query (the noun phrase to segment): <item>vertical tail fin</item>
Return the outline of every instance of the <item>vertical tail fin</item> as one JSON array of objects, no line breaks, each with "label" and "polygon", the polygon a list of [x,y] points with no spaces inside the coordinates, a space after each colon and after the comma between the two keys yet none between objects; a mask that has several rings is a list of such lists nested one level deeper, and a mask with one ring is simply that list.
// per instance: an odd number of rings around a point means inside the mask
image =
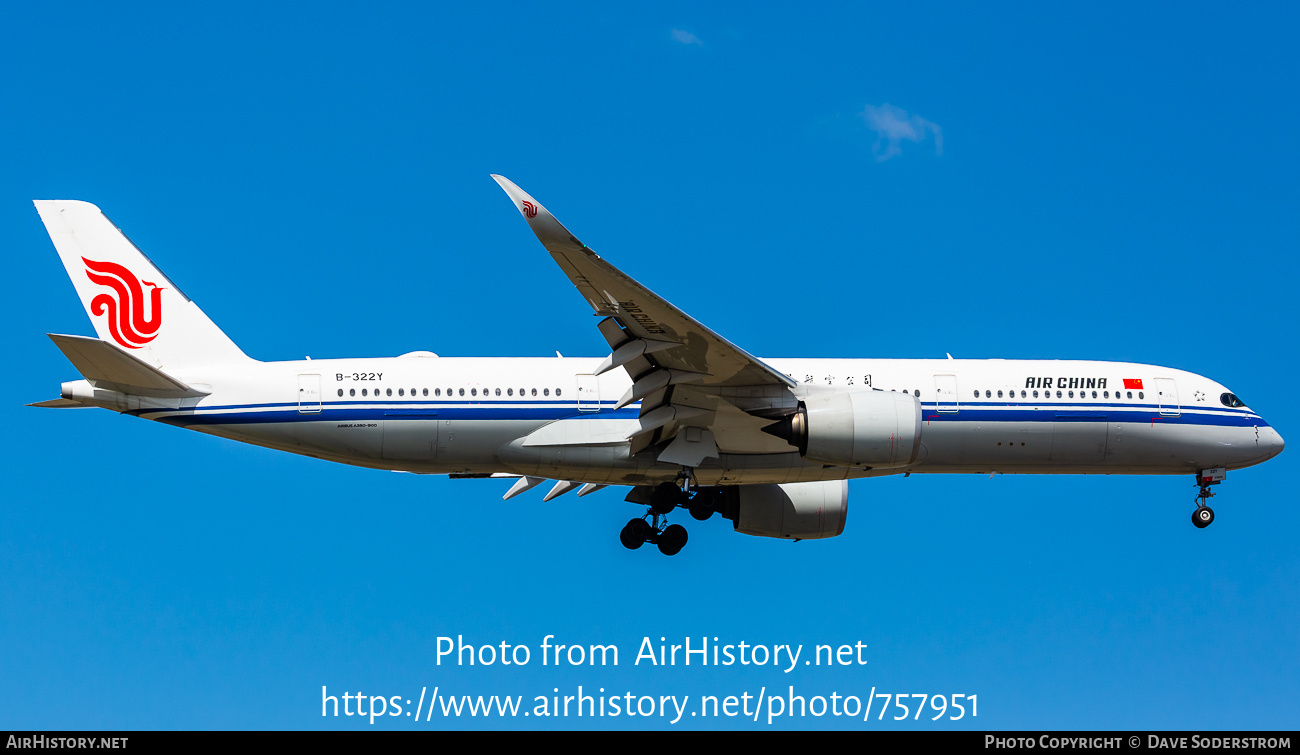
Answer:
[{"label": "vertical tail fin", "polygon": [[111,342],[155,366],[170,370],[250,359],[92,203],[69,200],[38,200],[34,203],[100,339]]}]

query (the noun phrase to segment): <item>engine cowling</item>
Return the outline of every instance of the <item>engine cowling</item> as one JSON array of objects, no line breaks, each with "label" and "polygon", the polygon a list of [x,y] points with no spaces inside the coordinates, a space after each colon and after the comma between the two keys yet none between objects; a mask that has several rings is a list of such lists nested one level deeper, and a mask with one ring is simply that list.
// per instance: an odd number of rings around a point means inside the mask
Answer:
[{"label": "engine cowling", "polygon": [[765,431],[783,438],[799,449],[801,455],[809,460],[840,466],[879,468],[899,468],[913,464],[919,455],[922,424],[920,402],[908,393],[876,391],[858,391],[807,396],[800,404],[798,411]]},{"label": "engine cowling", "polygon": [[838,536],[843,532],[847,515],[847,480],[737,486],[733,521],[736,532],[757,536],[788,539],[822,539]]}]

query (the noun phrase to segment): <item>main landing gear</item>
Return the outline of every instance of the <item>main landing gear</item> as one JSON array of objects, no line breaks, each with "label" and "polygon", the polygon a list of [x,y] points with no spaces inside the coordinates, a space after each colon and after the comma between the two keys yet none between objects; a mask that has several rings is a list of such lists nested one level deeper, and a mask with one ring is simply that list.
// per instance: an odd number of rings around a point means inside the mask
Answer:
[{"label": "main landing gear", "polygon": [[706,521],[716,512],[716,495],[696,489],[690,469],[683,469],[675,482],[666,482],[657,486],[650,492],[648,508],[644,516],[630,520],[620,532],[620,542],[629,549],[636,550],[647,542],[655,544],[662,554],[670,556],[677,554],[687,544],[688,536],[686,528],[678,524],[667,524],[666,517],[678,508],[686,508],[693,518],[699,521]]},{"label": "main landing gear", "polygon": [[662,514],[648,513],[645,517],[631,519],[620,532],[620,541],[626,548],[634,550],[639,548],[647,542],[656,544],[662,554],[670,556],[677,554],[685,545],[688,539],[687,529],[680,525],[667,525]]},{"label": "main landing gear", "polygon": [[1192,523],[1198,528],[1202,529],[1210,525],[1215,519],[1214,511],[1206,504],[1208,499],[1217,495],[1211,490],[1211,486],[1219,484],[1226,479],[1226,469],[1222,468],[1203,470],[1198,474],[1196,483],[1200,489],[1196,498],[1196,508],[1192,514]]}]

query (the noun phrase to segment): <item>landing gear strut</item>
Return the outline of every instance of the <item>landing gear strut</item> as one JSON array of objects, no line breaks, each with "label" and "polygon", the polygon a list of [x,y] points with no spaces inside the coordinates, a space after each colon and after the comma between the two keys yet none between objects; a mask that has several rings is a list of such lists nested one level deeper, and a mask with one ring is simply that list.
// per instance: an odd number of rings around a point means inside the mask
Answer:
[{"label": "landing gear strut", "polygon": [[1203,529],[1208,526],[1214,521],[1215,515],[1213,511],[1207,504],[1208,499],[1217,495],[1211,490],[1211,486],[1220,484],[1226,477],[1226,469],[1222,468],[1203,470],[1198,474],[1196,483],[1200,489],[1196,498],[1196,508],[1192,514],[1192,521],[1195,527]]}]

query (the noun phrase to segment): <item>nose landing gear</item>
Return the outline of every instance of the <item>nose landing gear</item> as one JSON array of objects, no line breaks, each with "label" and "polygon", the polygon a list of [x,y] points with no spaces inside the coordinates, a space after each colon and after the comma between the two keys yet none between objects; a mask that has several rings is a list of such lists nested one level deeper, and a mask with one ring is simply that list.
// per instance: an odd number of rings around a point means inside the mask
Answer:
[{"label": "nose landing gear", "polygon": [[1213,511],[1207,504],[1208,499],[1215,496],[1210,486],[1219,484],[1226,479],[1226,468],[1221,468],[1203,470],[1198,474],[1196,483],[1200,489],[1196,498],[1196,508],[1192,514],[1192,523],[1198,528],[1202,529],[1208,526],[1214,521],[1215,515]]}]

